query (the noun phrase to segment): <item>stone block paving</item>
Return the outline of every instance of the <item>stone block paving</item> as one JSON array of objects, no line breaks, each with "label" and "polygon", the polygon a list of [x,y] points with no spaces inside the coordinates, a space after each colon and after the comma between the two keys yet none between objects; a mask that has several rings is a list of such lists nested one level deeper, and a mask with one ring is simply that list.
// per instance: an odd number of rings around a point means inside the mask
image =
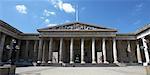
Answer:
[{"label": "stone block paving", "polygon": [[16,74],[19,75],[147,75],[145,67],[141,66],[130,66],[126,67],[20,67],[16,69]]}]

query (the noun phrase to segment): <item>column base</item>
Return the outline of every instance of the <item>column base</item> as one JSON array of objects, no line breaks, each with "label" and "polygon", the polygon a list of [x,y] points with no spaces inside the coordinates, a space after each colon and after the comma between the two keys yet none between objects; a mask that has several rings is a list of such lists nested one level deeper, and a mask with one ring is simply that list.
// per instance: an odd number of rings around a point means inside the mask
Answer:
[{"label": "column base", "polygon": [[96,61],[92,61],[92,64],[96,64]]},{"label": "column base", "polygon": [[52,63],[52,61],[48,61],[48,64]]},{"label": "column base", "polygon": [[108,64],[110,63],[107,61],[102,62]]},{"label": "column base", "polygon": [[59,63],[64,63],[61,61],[59,61]]},{"label": "column base", "polygon": [[113,63],[120,63],[118,61],[114,61]]},{"label": "column base", "polygon": [[73,64],[75,62],[71,61],[70,60],[70,64]]},{"label": "column base", "polygon": [[145,62],[144,61],[143,66],[148,66],[148,64],[149,63]]},{"label": "column base", "polygon": [[138,61],[138,63],[142,63],[142,61]]},{"label": "column base", "polygon": [[42,61],[42,63],[47,63],[44,61]]},{"label": "column base", "polygon": [[145,63],[150,63],[150,61],[146,61]]},{"label": "column base", "polygon": [[37,61],[37,63],[41,63],[41,61]]},{"label": "column base", "polygon": [[85,64],[85,61],[81,61],[81,64]]}]

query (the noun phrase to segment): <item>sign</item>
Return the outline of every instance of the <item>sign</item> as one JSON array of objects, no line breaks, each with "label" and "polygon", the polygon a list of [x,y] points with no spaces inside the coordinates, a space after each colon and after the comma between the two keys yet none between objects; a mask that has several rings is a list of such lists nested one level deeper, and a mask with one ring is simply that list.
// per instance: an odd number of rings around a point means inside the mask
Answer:
[{"label": "sign", "polygon": [[102,63],[102,52],[97,52],[97,63]]},{"label": "sign", "polygon": [[56,28],[58,29],[62,29],[75,30],[91,30],[98,29],[96,27],[84,25],[78,24],[73,24],[75,25],[64,26]]},{"label": "sign", "polygon": [[58,63],[58,52],[52,52],[52,63]]}]

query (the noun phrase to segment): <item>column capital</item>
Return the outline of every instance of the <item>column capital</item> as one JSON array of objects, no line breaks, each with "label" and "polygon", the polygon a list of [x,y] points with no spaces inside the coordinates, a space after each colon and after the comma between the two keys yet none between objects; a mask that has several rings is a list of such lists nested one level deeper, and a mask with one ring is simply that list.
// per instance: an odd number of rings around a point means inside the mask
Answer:
[{"label": "column capital", "polygon": [[64,39],[62,38],[60,38],[60,41]]},{"label": "column capital", "polygon": [[139,41],[137,39],[136,44],[139,44]]},{"label": "column capital", "polygon": [[102,40],[106,40],[106,38],[102,38]]},{"label": "column capital", "polygon": [[92,40],[95,40],[97,38],[93,37],[92,36]]}]

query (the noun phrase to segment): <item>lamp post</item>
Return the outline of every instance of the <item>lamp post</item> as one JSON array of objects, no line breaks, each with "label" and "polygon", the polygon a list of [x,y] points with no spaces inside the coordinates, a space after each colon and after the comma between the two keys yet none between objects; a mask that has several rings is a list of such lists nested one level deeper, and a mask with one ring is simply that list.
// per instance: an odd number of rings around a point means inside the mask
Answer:
[{"label": "lamp post", "polygon": [[16,59],[16,54],[17,50],[21,49],[20,48],[17,44],[16,40],[14,39],[12,39],[10,45],[6,45],[6,49],[10,50],[10,63],[11,65],[15,65]]}]

